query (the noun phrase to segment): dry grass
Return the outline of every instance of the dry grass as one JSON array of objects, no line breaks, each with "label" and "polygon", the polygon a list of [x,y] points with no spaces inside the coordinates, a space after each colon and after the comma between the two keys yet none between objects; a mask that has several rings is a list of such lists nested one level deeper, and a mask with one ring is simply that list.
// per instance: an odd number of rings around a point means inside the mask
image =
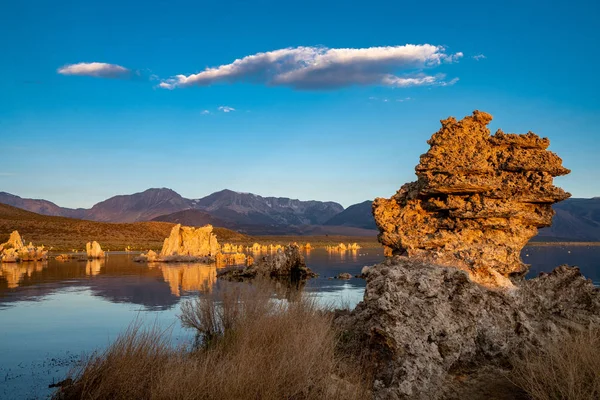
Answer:
[{"label": "dry grass", "polygon": [[600,399],[600,328],[564,336],[560,339],[543,348],[536,349],[528,352],[514,361],[513,381],[524,390],[535,400],[552,400],[556,399],[583,400]]},{"label": "dry grass", "polygon": [[291,302],[272,299],[272,289],[264,284],[252,285],[227,284],[225,289],[183,304],[181,319],[183,324],[198,331],[197,347],[192,352],[171,348],[168,344],[165,334],[154,330],[140,330],[136,324],[102,354],[91,358],[75,376],[75,383],[63,392],[65,399],[274,399],[370,399],[365,379],[354,366],[343,363],[336,351],[336,333],[332,328],[331,313],[320,310],[313,301],[300,294]]}]

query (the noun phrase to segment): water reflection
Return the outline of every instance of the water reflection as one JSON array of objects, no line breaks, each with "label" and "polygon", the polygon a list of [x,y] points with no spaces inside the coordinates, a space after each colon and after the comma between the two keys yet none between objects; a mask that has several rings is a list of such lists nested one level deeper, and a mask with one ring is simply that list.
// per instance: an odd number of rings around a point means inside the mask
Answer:
[{"label": "water reflection", "polygon": [[[0,308],[25,300],[30,301],[41,301],[48,295],[74,289],[81,290],[89,290],[93,295],[114,303],[126,303],[142,305],[147,310],[165,309],[174,307],[182,297],[214,285],[216,281],[216,266],[190,263],[180,264],[169,264],[161,263],[141,264],[133,262],[134,254],[111,254],[105,259],[83,261],[72,258],[62,263],[51,258],[45,263],[0,264]],[[383,260],[381,249],[368,249],[330,253],[323,249],[302,249],[308,266],[321,276],[309,282],[307,290],[311,292],[325,292],[333,294],[348,291],[349,287],[358,290],[354,296],[358,302],[364,284],[363,280],[353,279],[349,282],[333,281],[329,279],[341,272],[348,272],[354,275],[358,274],[364,265],[371,265]]]},{"label": "water reflection", "polygon": [[94,259],[92,260],[88,260],[86,266],[86,275],[91,276],[95,276],[99,274],[101,274],[100,273],[105,261],[104,259]]},{"label": "water reflection", "polygon": [[[134,254],[111,254],[105,259],[84,261],[70,260],[61,262],[51,259],[46,262],[11,264],[0,264],[0,309],[24,300],[33,301],[43,300],[47,295],[73,289],[90,291],[93,295],[114,303],[125,303],[141,305],[148,310],[172,308],[185,296],[214,285],[216,281],[216,269],[214,265],[186,263],[182,264],[140,264],[133,262]],[[383,260],[383,252],[381,248],[340,251],[331,251],[320,249],[303,249],[307,265],[319,274],[319,278],[310,280],[305,288],[308,292],[332,298],[341,294],[351,297],[350,303],[354,304],[361,299],[366,281],[354,278],[348,281],[341,281],[333,278],[343,271],[357,276],[365,265],[372,265]],[[526,247],[523,251],[523,261],[532,265],[529,277],[535,276],[541,271],[550,271],[560,264],[578,265],[585,276],[592,279],[596,284],[600,283],[600,247],[568,246],[544,246],[540,247]]]},{"label": "water reflection", "polygon": [[0,264],[0,275],[7,283],[7,288],[12,289],[18,287],[21,282],[26,278],[31,278],[32,274],[42,271],[47,264],[46,262],[27,262],[25,263],[4,263]]},{"label": "water reflection", "polygon": [[216,281],[216,268],[214,265],[202,264],[149,264],[149,269],[157,268],[161,271],[164,279],[169,285],[171,293],[179,298],[182,291],[188,292],[195,291],[200,291],[206,288],[210,289]]}]

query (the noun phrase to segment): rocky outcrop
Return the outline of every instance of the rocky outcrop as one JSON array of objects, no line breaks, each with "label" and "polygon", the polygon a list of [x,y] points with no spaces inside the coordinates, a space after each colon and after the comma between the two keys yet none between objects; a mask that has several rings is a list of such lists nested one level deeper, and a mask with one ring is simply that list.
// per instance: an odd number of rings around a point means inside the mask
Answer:
[{"label": "rocky outcrop", "polygon": [[26,247],[24,244],[18,231],[13,231],[10,235],[8,241],[0,245],[0,261],[7,263],[38,261],[43,261],[47,260],[47,255],[48,251],[42,246],[35,246],[30,242]]},{"label": "rocky outcrop", "polygon": [[[338,313],[335,323],[342,332],[343,346],[372,363],[374,398],[379,399],[437,399],[514,398],[514,386],[503,377],[511,358],[531,347],[541,347],[569,332],[600,326],[600,290],[582,276],[577,268],[564,266],[530,280],[520,279],[528,269],[520,260],[520,250],[541,226],[549,226],[552,218],[551,204],[570,195],[552,185],[552,177],[568,173],[557,156],[546,150],[550,142],[531,133],[523,135],[504,134],[501,130],[491,137],[486,126],[492,118],[489,114],[477,111],[461,121],[450,118],[442,122],[442,129],[429,140],[431,148],[416,168],[418,181],[404,185],[391,199],[375,199],[373,212],[380,231],[379,239],[386,247],[389,257],[385,262],[361,271],[367,282],[363,301],[350,313]],[[491,394],[488,390],[509,387],[503,394]]]},{"label": "rocky outcrop", "polygon": [[219,252],[220,247],[216,237],[213,233],[213,227],[209,225],[197,228],[189,227],[183,227],[179,224],[172,228],[170,235],[164,241],[160,254],[150,251],[135,258],[135,261],[142,262],[211,262]]},{"label": "rocky outcrop", "polygon": [[528,268],[520,259],[520,250],[537,232],[537,228],[550,226],[553,214],[551,204],[566,199],[571,195],[552,184],[553,177],[569,173],[558,156],[547,150],[550,141],[530,132],[522,135],[505,133],[499,130],[492,136],[487,126],[493,117],[484,112],[477,111],[460,121],[451,117],[442,121],[442,128],[427,141],[431,148],[421,158],[416,170],[418,181],[403,185],[391,199],[377,198],[373,204],[373,213],[380,232],[378,240],[388,248],[387,254],[405,255],[464,269],[474,281],[491,286],[512,286],[511,279],[524,276]]},{"label": "rocky outcrop", "polygon": [[348,280],[352,279],[352,275],[350,273],[344,272],[343,273],[339,273],[336,277],[336,279],[344,280]]},{"label": "rocky outcrop", "polygon": [[179,224],[173,227],[169,237],[165,239],[160,255],[161,257],[178,256],[185,256],[202,257],[215,256],[219,250],[219,245],[216,237],[213,233],[213,228],[210,224],[199,228],[183,227]]},{"label": "rocky outcrop", "polygon": [[218,278],[228,280],[240,281],[246,279],[252,279],[257,277],[282,278],[296,280],[303,280],[317,276],[306,265],[303,257],[298,246],[294,245],[289,245],[284,248],[276,250],[276,252],[263,257],[258,260],[252,265],[241,268],[230,268],[222,270],[218,272]]},{"label": "rocky outcrop", "polygon": [[218,253],[215,258],[215,261],[218,267],[232,266],[237,265],[244,265],[249,266],[253,264],[253,258],[243,253],[239,253],[235,252],[236,253]]},{"label": "rocky outcrop", "polygon": [[86,243],[86,248],[87,258],[90,259],[100,259],[105,257],[105,253],[102,249],[99,243],[95,241],[91,242]]},{"label": "rocky outcrop", "polygon": [[456,268],[439,266],[405,257],[394,256],[383,263],[368,269],[364,299],[351,314],[338,317],[337,323],[347,337],[354,337],[355,341],[351,346],[367,353],[374,363],[375,379],[374,390],[376,399],[426,399],[451,398],[457,380],[483,368],[492,368],[499,377],[503,368],[512,355],[530,346],[540,346],[570,330],[583,329],[591,325],[600,326],[600,290],[582,276],[577,268],[563,266],[550,273],[524,282],[517,290],[491,290],[470,280],[467,273]]},{"label": "rocky outcrop", "polygon": [[341,243],[335,246],[326,246],[326,250],[331,251],[345,252],[346,251],[355,251],[361,248],[357,243],[349,243],[347,244]]},{"label": "rocky outcrop", "polygon": [[243,245],[237,245],[229,243],[224,243],[221,247],[221,252],[224,253],[241,253],[245,250]]}]

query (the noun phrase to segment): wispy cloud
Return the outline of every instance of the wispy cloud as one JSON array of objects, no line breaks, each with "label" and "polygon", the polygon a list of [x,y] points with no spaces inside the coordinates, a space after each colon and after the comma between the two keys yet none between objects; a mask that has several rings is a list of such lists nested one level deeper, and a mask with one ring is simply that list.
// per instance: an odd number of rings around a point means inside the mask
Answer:
[{"label": "wispy cloud", "polygon": [[391,102],[403,102],[408,101],[412,99],[411,97],[407,97],[393,100],[385,97],[384,98],[380,98],[373,96],[372,96],[368,98],[370,101],[378,101],[386,103]]},{"label": "wispy cloud", "polygon": [[455,84],[459,81],[459,78],[457,77],[455,78],[454,78],[449,81],[441,82],[440,85],[443,86],[451,86]]},{"label": "wispy cloud", "polygon": [[89,76],[103,78],[121,78],[130,76],[131,71],[128,69],[119,65],[96,62],[87,63],[83,62],[81,63],[65,65],[57,70],[58,74],[66,75]]},{"label": "wispy cloud", "polygon": [[227,106],[219,106],[218,109],[220,111],[227,113],[231,112],[236,111],[235,108]]},{"label": "wispy cloud", "polygon": [[483,54],[477,54],[479,55],[475,55],[471,57],[477,61],[481,60],[482,59],[486,59],[486,56]]},{"label": "wispy cloud", "polygon": [[206,110],[202,110],[200,114],[203,115],[207,115],[212,113],[210,111],[205,109]]},{"label": "wispy cloud", "polygon": [[160,82],[159,87],[170,89],[193,86],[205,86],[217,83],[251,82],[273,86],[286,86],[302,90],[332,89],[356,85],[380,85],[401,87],[442,84],[445,76],[441,74],[427,75],[422,70],[436,67],[443,63],[454,63],[464,56],[462,52],[447,55],[445,47],[426,44],[401,46],[376,47],[355,49],[348,48],[305,47],[287,48],[250,55],[221,66],[206,69],[196,74],[186,75],[181,74]]}]

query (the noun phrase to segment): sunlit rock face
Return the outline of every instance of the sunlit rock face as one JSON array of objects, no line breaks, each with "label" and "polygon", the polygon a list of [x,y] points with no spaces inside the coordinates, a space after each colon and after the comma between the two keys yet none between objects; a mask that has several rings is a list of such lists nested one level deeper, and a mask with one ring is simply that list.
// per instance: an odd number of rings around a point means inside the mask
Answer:
[{"label": "sunlit rock face", "polygon": [[18,231],[14,231],[10,234],[9,239],[6,243],[0,244],[0,261],[7,263],[38,261],[43,261],[47,260],[47,255],[48,251],[42,246],[35,246],[31,243],[25,246]]},{"label": "sunlit rock face", "polygon": [[95,241],[91,242],[90,244],[90,242],[86,243],[86,251],[88,259],[97,259],[104,258],[105,254],[101,247],[99,243]]},{"label": "sunlit rock face", "polygon": [[169,237],[165,239],[162,250],[160,254],[161,257],[176,256],[183,256],[202,257],[215,256],[219,251],[219,245],[216,236],[212,233],[213,229],[212,225],[207,225],[199,228],[187,227],[183,227],[179,224],[173,227]]},{"label": "sunlit rock face", "polygon": [[134,261],[139,262],[211,262],[220,251],[220,246],[215,235],[212,233],[213,228],[210,224],[199,228],[187,227],[178,224],[173,227],[168,238],[164,240],[162,251],[158,254],[151,250],[135,258]]},{"label": "sunlit rock face", "polygon": [[493,117],[485,112],[477,111],[460,121],[452,117],[441,121],[443,127],[427,141],[431,148],[421,157],[416,169],[417,181],[403,185],[391,199],[379,198],[373,202],[373,213],[380,232],[379,241],[386,246],[387,254],[404,255],[444,265],[451,265],[467,271],[473,281],[490,286],[512,286],[510,278],[523,276],[529,268],[520,260],[520,251],[537,232],[537,228],[550,226],[553,214],[552,204],[570,197],[570,194],[553,185],[553,178],[571,172],[562,166],[562,160],[555,154],[547,150],[550,141],[530,132],[526,134],[507,134],[499,130],[492,136],[487,126]]}]

